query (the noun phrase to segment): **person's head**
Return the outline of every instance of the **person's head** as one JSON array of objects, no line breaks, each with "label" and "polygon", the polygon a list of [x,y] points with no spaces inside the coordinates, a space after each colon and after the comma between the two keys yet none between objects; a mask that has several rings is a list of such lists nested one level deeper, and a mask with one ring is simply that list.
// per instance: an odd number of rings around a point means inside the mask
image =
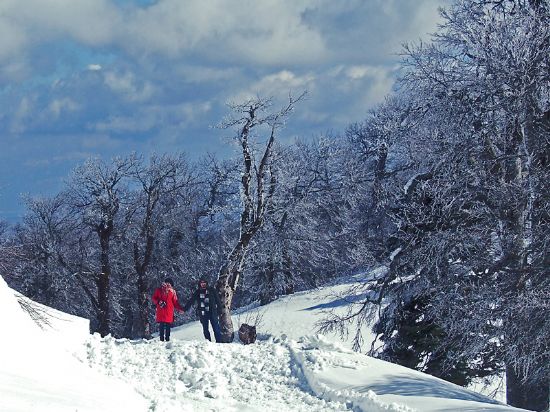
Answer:
[{"label": "person's head", "polygon": [[174,281],[170,278],[166,278],[163,283],[163,286],[167,285],[165,286],[167,287],[173,287],[174,285]]},{"label": "person's head", "polygon": [[204,289],[206,289],[208,286],[208,281],[207,283],[206,279],[201,278],[198,283],[199,284],[199,288]]}]

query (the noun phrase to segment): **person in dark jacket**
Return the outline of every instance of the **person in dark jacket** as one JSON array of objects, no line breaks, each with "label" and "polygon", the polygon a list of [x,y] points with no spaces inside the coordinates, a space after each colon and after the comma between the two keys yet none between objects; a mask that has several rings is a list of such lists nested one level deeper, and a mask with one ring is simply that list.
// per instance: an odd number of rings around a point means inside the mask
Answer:
[{"label": "person in dark jacket", "polygon": [[208,282],[204,279],[200,279],[197,290],[193,294],[189,301],[185,305],[183,309],[186,311],[196,302],[196,311],[203,328],[203,332],[204,336],[207,340],[211,340],[211,336],[209,330],[209,321],[213,329],[216,342],[221,342],[221,332],[218,317],[218,308],[221,307],[221,302],[215,289],[208,286]]},{"label": "person in dark jacket", "polygon": [[174,282],[171,278],[166,278],[160,287],[156,289],[152,297],[152,300],[156,307],[156,320],[159,324],[159,335],[161,341],[170,341],[170,334],[171,326],[174,320],[174,309],[183,312],[183,309],[179,303],[176,292],[173,287]]}]

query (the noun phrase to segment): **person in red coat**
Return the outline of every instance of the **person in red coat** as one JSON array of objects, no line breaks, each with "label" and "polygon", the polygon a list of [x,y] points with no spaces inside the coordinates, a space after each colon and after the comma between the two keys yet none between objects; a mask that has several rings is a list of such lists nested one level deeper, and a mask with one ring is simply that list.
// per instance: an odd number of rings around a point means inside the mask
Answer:
[{"label": "person in red coat", "polygon": [[180,312],[183,312],[183,309],[179,303],[176,292],[173,287],[174,282],[171,278],[166,278],[160,287],[156,289],[152,297],[152,300],[156,307],[156,320],[159,324],[159,333],[161,341],[170,341],[170,334],[171,326],[174,320],[174,308]]}]

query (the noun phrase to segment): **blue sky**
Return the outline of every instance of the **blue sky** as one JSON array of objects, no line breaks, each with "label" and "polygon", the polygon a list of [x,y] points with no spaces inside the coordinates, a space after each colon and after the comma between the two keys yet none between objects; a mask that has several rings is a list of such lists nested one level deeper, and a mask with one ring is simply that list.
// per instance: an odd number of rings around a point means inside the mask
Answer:
[{"label": "blue sky", "polygon": [[89,0],[1,0],[0,10],[0,219],[17,220],[23,212],[21,194],[48,195],[59,191],[71,170],[90,156],[108,158],[134,151],[143,154],[185,151],[193,159],[212,151],[221,155],[229,154],[227,132],[211,128],[227,113],[225,103],[259,95],[284,99],[291,90],[297,93],[308,89],[308,99],[300,104],[282,135],[284,139],[315,136],[328,131],[339,133],[351,122],[359,121],[391,90],[395,80],[401,44],[427,38],[439,21],[438,9],[446,0]]}]

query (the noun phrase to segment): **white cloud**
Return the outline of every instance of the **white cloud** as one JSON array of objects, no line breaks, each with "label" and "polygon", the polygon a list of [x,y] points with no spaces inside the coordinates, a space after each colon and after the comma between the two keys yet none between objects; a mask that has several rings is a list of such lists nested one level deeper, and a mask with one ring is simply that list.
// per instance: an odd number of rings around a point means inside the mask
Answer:
[{"label": "white cloud", "polygon": [[68,38],[84,45],[95,47],[106,47],[115,46],[139,56],[163,55],[175,58],[180,58],[194,52],[216,61],[252,62],[262,64],[278,64],[286,62],[307,62],[318,61],[326,52],[320,31],[305,24],[300,17],[306,9],[307,1],[298,6],[291,0],[269,0],[263,1],[245,0],[237,3],[227,0],[161,0],[146,8],[127,6],[123,8],[108,0],[24,0],[3,0],[0,6],[0,15],[5,16],[0,22],[0,41],[0,59],[29,48],[33,45]]},{"label": "white cloud", "polygon": [[89,127],[100,132],[113,132],[117,133],[132,132],[145,132],[152,129],[156,125],[157,121],[156,117],[151,113],[141,113],[137,116],[110,116],[107,120],[99,122],[94,125],[89,125]]},{"label": "white cloud", "polygon": [[35,96],[24,96],[20,101],[18,106],[13,116],[10,128],[10,131],[15,134],[22,133],[27,130],[26,124],[30,117],[30,116],[34,109],[35,103]]},{"label": "white cloud", "polygon": [[0,59],[0,82],[4,81],[7,83],[18,82],[22,81],[27,78],[31,75],[31,69],[28,64],[25,58],[12,58],[8,61],[2,62]]},{"label": "white cloud", "polygon": [[[136,132],[141,133],[148,132],[155,128],[167,127],[169,125],[174,125],[179,128],[184,128],[200,120],[203,121],[205,116],[212,110],[212,103],[207,101],[201,102],[186,103],[171,105],[152,105],[141,107],[137,113],[130,115],[109,116],[106,120],[87,125],[87,128],[93,130],[104,133],[131,133]],[[204,127],[207,127],[206,121]]]},{"label": "white cloud", "polygon": [[351,89],[355,89],[358,95],[362,96],[362,101],[363,111],[365,107],[371,107],[383,101],[384,97],[390,93],[395,81],[392,68],[393,67],[381,66],[359,65],[361,66],[351,66],[345,69],[345,74],[351,81],[342,83],[347,91],[351,91]]},{"label": "white cloud", "polygon": [[52,114],[55,119],[59,118],[62,111],[73,112],[79,110],[82,106],[70,98],[66,97],[59,99],[54,99],[48,106],[48,112]]},{"label": "white cloud", "polygon": [[102,66],[98,64],[91,64],[87,66],[87,69],[91,71],[100,71],[102,68]]},{"label": "white cloud", "polygon": [[374,77],[379,76],[383,69],[379,67],[375,67],[366,65],[362,65],[358,66],[351,66],[346,69],[346,75],[351,79],[355,80],[360,79],[366,76]]},{"label": "white cloud", "polygon": [[58,38],[69,36],[73,39],[84,44],[95,46],[109,43],[116,35],[117,28],[121,22],[122,11],[111,2],[107,0],[81,0],[77,1],[69,0],[3,0],[0,6],[0,13],[11,21],[16,21],[20,30],[24,31],[27,40],[43,42]]},{"label": "white cloud", "polygon": [[26,159],[23,164],[25,166],[37,168],[38,167],[43,168],[47,167],[51,167],[57,163],[76,162],[74,161],[80,162],[92,156],[92,152],[80,151],[70,151],[61,155],[48,156],[44,158],[30,159]]},{"label": "white cloud", "polygon": [[328,71],[329,76],[333,78],[330,82],[334,82],[334,93],[350,100],[348,111],[344,112],[335,113],[335,116],[339,118],[338,123],[347,123],[358,120],[365,116],[367,110],[382,102],[386,96],[390,93],[395,82],[395,75],[394,71],[395,67],[376,65],[352,65],[350,66],[339,66]]},{"label": "white cloud", "polygon": [[185,103],[176,107],[176,116],[181,115],[181,120],[180,125],[185,127],[192,123],[196,123],[197,119],[202,118],[206,114],[210,112],[212,108],[212,104],[209,102],[195,102],[193,103]]},{"label": "white cloud", "polygon": [[106,134],[98,134],[96,135],[86,135],[80,137],[80,144],[83,149],[88,150],[95,150],[102,149],[100,150],[111,149],[119,149],[124,147],[124,141],[116,139]]},{"label": "white cloud", "polygon": [[289,70],[282,70],[277,72],[267,75],[230,97],[229,101],[238,102],[259,96],[262,97],[277,97],[286,96],[288,92],[299,94],[304,91],[310,92],[315,89],[315,83],[316,77],[311,71],[302,75],[297,75],[293,72]]},{"label": "white cloud", "polygon": [[177,67],[175,71],[178,76],[177,81],[182,81],[190,83],[205,83],[225,81],[229,81],[239,76],[242,76],[242,72],[237,68],[233,67],[223,68],[210,67],[206,66],[188,65],[182,65]]},{"label": "white cloud", "polygon": [[133,73],[128,71],[123,73],[107,72],[104,78],[105,84],[113,91],[123,96],[126,100],[134,102],[143,102],[150,99],[154,92],[154,86],[149,82],[141,80]]},{"label": "white cloud", "polygon": [[300,15],[306,10],[307,1],[299,5],[290,0],[265,0],[260,2],[252,0],[244,0],[236,3],[228,0],[214,0],[210,1],[196,0],[162,0],[145,9],[136,10],[128,19],[124,28],[124,35],[128,45],[134,53],[158,53],[173,57],[184,56],[191,52],[197,53],[212,61],[240,63],[244,62],[269,65],[294,62],[298,63],[319,61],[326,52],[320,32],[304,23]]},{"label": "white cloud", "polygon": [[0,61],[11,57],[15,54],[20,53],[23,48],[27,45],[27,39],[25,33],[24,28],[16,24],[8,18],[2,16],[2,8],[0,5]]},{"label": "white cloud", "polygon": [[307,73],[303,75],[299,76],[289,70],[284,70],[268,75],[261,79],[255,86],[258,90],[266,90],[275,89],[272,91],[281,90],[281,88],[291,89],[306,88],[315,80],[315,76],[311,73]]},{"label": "white cloud", "polygon": [[431,34],[435,32],[439,23],[441,23],[441,16],[439,15],[438,6],[443,6],[449,3],[449,0],[438,1],[434,0],[425,0],[418,5],[412,17],[408,32],[404,33],[406,38],[403,41],[411,40],[416,41],[421,37],[426,38],[426,33]]},{"label": "white cloud", "polygon": [[388,54],[397,52],[402,42],[422,36],[428,31],[433,31],[438,20],[437,5],[446,0],[384,0],[335,2],[327,0],[244,0],[237,2],[229,0],[159,0],[146,7],[127,3],[123,6],[112,0],[1,0],[0,10],[0,63],[13,57],[23,55],[35,47],[59,40],[71,40],[84,46],[98,48],[114,48],[141,60],[162,56],[177,60],[192,56],[211,63],[241,65],[250,64],[281,67],[334,62],[343,56],[357,60],[388,58]]}]

